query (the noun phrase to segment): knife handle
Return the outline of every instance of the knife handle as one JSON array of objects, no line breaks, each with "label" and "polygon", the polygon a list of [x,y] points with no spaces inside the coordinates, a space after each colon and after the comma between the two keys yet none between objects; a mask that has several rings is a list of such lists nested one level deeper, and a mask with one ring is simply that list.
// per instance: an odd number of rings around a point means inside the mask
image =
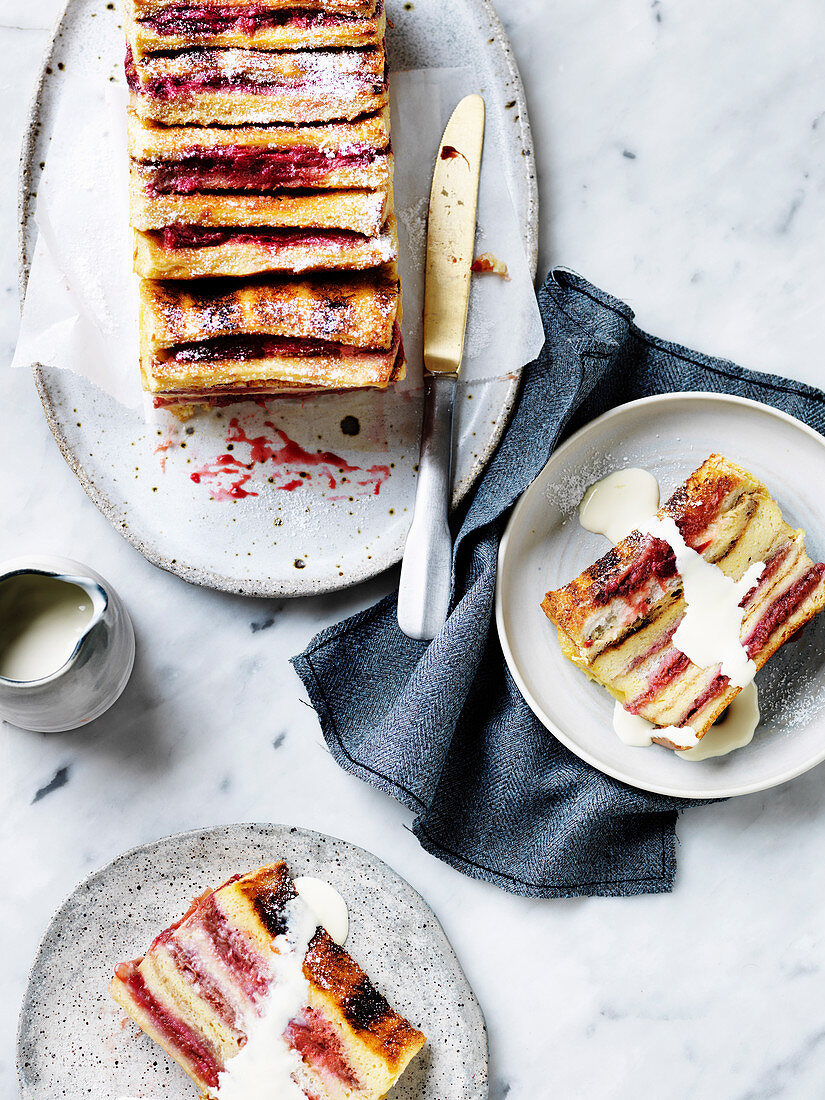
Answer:
[{"label": "knife handle", "polygon": [[451,481],[452,423],[457,375],[440,373],[426,375],[423,421],[418,478],[413,518],[404,550],[397,609],[399,627],[409,637],[420,640],[431,640],[446,621],[450,599],[452,564],[452,538],[448,523]]}]

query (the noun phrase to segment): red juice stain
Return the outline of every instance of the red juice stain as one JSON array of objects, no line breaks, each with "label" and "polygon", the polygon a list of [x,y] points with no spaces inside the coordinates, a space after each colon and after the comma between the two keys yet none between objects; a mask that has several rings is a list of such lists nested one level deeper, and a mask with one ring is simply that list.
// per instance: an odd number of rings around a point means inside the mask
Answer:
[{"label": "red juice stain", "polygon": [[469,163],[465,155],[451,145],[444,145],[441,150],[440,157],[441,160],[446,160],[453,159],[457,157],[460,157],[465,160],[469,168]]},{"label": "red juice stain", "polygon": [[[250,436],[238,417],[230,419],[225,440],[227,447],[241,445],[249,448],[247,461],[230,452],[219,455],[213,462],[190,474],[190,479],[196,484],[206,481],[219,483],[209,485],[212,499],[221,501],[234,500],[259,494],[242,487],[253,477],[251,471],[260,466],[275,467],[275,474],[268,479],[277,490],[291,492],[313,481],[313,469],[331,490],[337,487],[337,479],[343,474],[365,474],[365,480],[353,480],[353,495],[377,495],[390,474],[389,466],[377,465],[365,469],[351,464],[341,456],[330,451],[309,451],[269,420],[263,422],[264,433]],[[221,476],[238,475],[227,486]]]}]

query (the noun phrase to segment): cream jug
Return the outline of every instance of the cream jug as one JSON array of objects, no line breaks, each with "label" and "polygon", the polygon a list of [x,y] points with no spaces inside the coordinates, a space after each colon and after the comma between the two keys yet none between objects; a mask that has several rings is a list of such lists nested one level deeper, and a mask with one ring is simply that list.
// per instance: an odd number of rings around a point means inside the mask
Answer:
[{"label": "cream jug", "polygon": [[97,718],[119,697],[129,678],[134,661],[135,645],[132,623],[118,595],[104,579],[92,569],[70,559],[48,556],[18,558],[0,564],[0,717],[25,729],[42,732],[58,732],[77,728]]}]

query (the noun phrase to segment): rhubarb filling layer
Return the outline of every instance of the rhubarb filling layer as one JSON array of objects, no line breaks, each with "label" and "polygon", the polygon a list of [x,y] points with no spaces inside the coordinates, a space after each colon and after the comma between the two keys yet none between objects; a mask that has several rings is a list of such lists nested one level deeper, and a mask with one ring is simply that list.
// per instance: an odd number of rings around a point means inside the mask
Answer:
[{"label": "rhubarb filling layer", "polygon": [[117,978],[126,986],[132,999],[151,1019],[154,1028],[180,1055],[195,1071],[200,1079],[213,1088],[217,1087],[219,1073],[222,1068],[211,1050],[197,1033],[182,1020],[165,1008],[149,989],[135,963],[123,963],[116,969]]},{"label": "rhubarb filling layer", "polygon": [[783,592],[772,603],[743,643],[750,657],[755,657],[765,646],[774,632],[791,618],[820,583],[825,575],[825,564],[819,563],[813,565],[802,577]]},{"label": "rhubarb filling layer", "polygon": [[614,598],[626,599],[631,604],[642,596],[641,590],[652,578],[665,582],[677,574],[677,566],[673,549],[667,542],[650,536],[643,550],[628,566],[619,572],[613,572],[618,557],[615,552],[607,554],[598,564],[601,574],[593,577],[593,602],[598,605],[608,604]]},{"label": "rhubarb filling layer", "polygon": [[193,924],[197,923],[207,935],[217,956],[228,970],[233,973],[249,999],[257,999],[264,995],[269,985],[269,977],[259,956],[251,947],[245,937],[234,928],[230,926],[221,912],[213,895],[200,906],[192,920]]},{"label": "rhubarb filling layer", "polygon": [[165,250],[209,248],[226,244],[260,246],[275,250],[296,247],[329,249],[334,248],[346,249],[362,246],[371,238],[348,230],[331,230],[320,232],[291,229],[260,227],[249,231],[218,227],[214,228],[188,225],[173,225],[153,235]]},{"label": "rhubarb filling layer", "polygon": [[374,148],[354,147],[344,152],[327,152],[316,148],[300,147],[287,150],[269,150],[256,147],[234,145],[218,149],[195,150],[179,160],[152,165],[152,178],[146,189],[149,194],[186,193],[228,189],[263,192],[279,187],[310,187],[322,182],[334,170],[349,168],[366,168],[374,162],[380,151]]},{"label": "rhubarb filling layer", "polygon": [[245,361],[286,357],[314,357],[318,356],[342,358],[384,357],[391,353],[383,350],[373,351],[339,343],[305,338],[298,339],[274,336],[219,337],[205,341],[179,345],[171,349],[164,360],[182,363],[204,363],[222,361]]},{"label": "rhubarb filling layer", "polygon": [[301,31],[317,29],[336,29],[364,23],[364,17],[345,13],[308,12],[300,9],[271,10],[262,6],[240,7],[229,5],[219,7],[181,4],[165,8],[153,15],[140,21],[161,36],[207,37],[235,30],[252,37],[258,29],[286,27]]},{"label": "rhubarb filling layer", "polygon": [[303,1060],[315,1069],[324,1071],[341,1081],[349,1088],[360,1089],[360,1082],[346,1058],[340,1041],[335,1031],[319,1012],[307,1007],[300,1017],[290,1022],[284,1034],[287,1043],[300,1054]]}]

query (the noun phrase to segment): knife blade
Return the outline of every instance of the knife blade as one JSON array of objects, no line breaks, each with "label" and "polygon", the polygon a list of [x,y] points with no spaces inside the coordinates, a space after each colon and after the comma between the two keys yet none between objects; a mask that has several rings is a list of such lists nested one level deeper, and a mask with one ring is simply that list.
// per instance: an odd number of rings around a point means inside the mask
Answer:
[{"label": "knife blade", "polygon": [[434,169],[429,205],[424,310],[424,366],[430,372],[456,373],[461,369],[474,248],[478,190],[485,120],[485,106],[481,95],[471,95],[462,100],[455,109],[444,131]]},{"label": "knife blade", "polygon": [[411,638],[426,640],[433,638],[447,618],[451,587],[452,540],[448,522],[454,396],[463,354],[475,236],[478,191],[485,123],[485,106],[481,95],[470,95],[457,105],[446,127],[436,158],[429,204],[424,313],[424,373],[425,391],[419,469],[414,515],[405,546],[399,590],[397,615],[400,629]]}]

